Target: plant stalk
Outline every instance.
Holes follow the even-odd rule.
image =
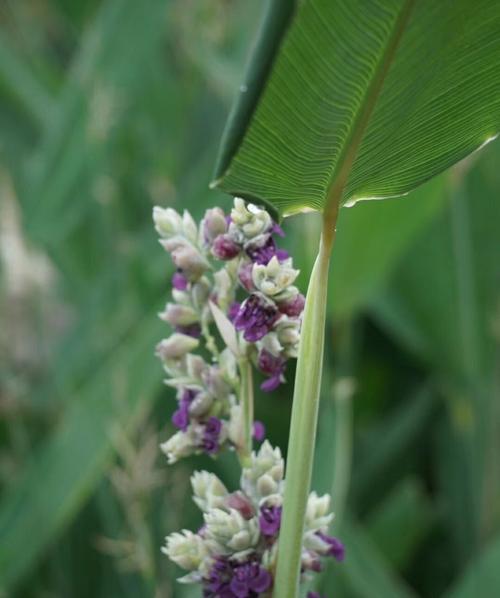
[[[251,364],[248,358],[244,357],[239,360],[239,368],[241,381],[240,394],[240,404],[242,409],[243,423],[243,434],[242,445],[239,451],[239,457],[242,468],[250,463],[250,456],[252,449],[254,410],[253,381],[252,370]]]
[[[310,278],[303,318],[295,381],[291,423],[287,457],[287,463],[282,522],[279,538],[278,557],[273,598],[295,598],[298,593],[305,512],[310,488],[317,424],[321,382],[324,345],[329,262],[335,234],[335,227],[338,210],[336,206],[325,214],[318,255]]]

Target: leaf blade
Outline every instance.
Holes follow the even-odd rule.
[[[376,198],[405,194],[480,146],[500,130],[500,79],[493,66],[500,58],[500,11],[488,0],[483,0],[479,8],[463,0],[452,4],[408,1],[372,2],[361,0],[354,2],[311,0],[301,5],[287,32],[259,103],[251,118],[247,131],[224,174],[212,184],[228,192],[272,204],[285,215],[306,209],[323,210],[329,202]],[[436,54],[432,72],[427,73],[425,62],[419,64],[419,54]],[[463,21],[467,23],[465,34],[460,27]]]

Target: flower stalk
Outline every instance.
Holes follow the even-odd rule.
[[[239,360],[239,367],[241,384],[240,389],[240,403],[242,407],[243,423],[243,445],[239,451],[239,459],[242,467],[248,466],[252,449],[253,441],[254,404],[253,381],[252,368],[249,359],[244,357]]]
[[[295,381],[291,423],[287,459],[287,467],[281,530],[279,539],[278,558],[273,598],[292,598],[298,595],[305,515],[311,480],[317,424],[323,360],[329,263],[335,235],[335,228],[338,210],[334,210],[324,219],[318,254],[311,276],[307,293],[302,324]]]

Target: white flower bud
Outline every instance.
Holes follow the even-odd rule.
[[[229,305],[234,301],[235,293],[235,284],[225,267],[214,274],[214,294],[217,300],[217,305],[223,312],[227,312]]]
[[[192,290],[191,292],[194,306],[199,310],[206,306],[210,295],[211,289],[210,283],[206,277],[202,277],[192,286]]]
[[[213,404],[215,399],[213,395],[206,393],[208,392],[200,391],[195,397],[192,401],[189,406],[189,413],[196,417],[200,417],[208,412]]]
[[[280,356],[283,350],[283,347],[280,342],[277,333],[273,331],[264,336],[258,343],[257,345],[259,349],[264,349],[276,357]]]
[[[267,296],[273,297],[282,296],[279,294],[292,285],[299,273],[299,271],[291,267],[292,263],[290,258],[281,263],[275,255],[267,265],[255,264],[252,270],[252,277],[255,287]]]
[[[215,508],[223,508],[224,501],[228,494],[227,489],[217,476],[206,471],[200,472],[195,472],[191,477],[191,483],[194,495],[193,499],[196,504],[203,512],[207,512]]]
[[[219,365],[221,369],[223,377],[231,384],[236,384],[238,379],[237,364],[236,358],[233,352],[229,348],[225,348],[221,353],[219,357]]]
[[[275,353],[275,348],[280,347],[284,357],[297,357],[298,347],[300,339],[300,334],[301,322],[300,318],[293,318],[283,315],[275,324],[273,328],[273,332],[267,335],[262,340],[263,346],[273,354],[277,356],[282,353]],[[267,336],[275,335],[276,341],[272,339],[267,340]],[[272,345],[273,341],[276,344]]]
[[[185,432],[179,431],[172,436],[165,442],[160,445],[161,450],[167,455],[169,465],[176,462],[180,459],[188,456],[194,453],[197,448],[196,444],[193,440],[193,436],[188,431]]]
[[[191,571],[197,570],[203,560],[209,555],[203,539],[200,535],[195,534],[188,530],[184,530],[180,533],[173,533],[166,538],[166,546],[162,548],[162,552],[168,556],[168,558],[182,568]]]
[[[232,509],[228,512],[220,509],[211,509],[204,517],[206,526],[205,533],[207,540],[207,545],[216,553],[224,555],[230,554],[237,559],[239,553],[243,553],[254,547],[258,542],[260,534],[257,518],[253,517],[247,521],[237,510]]]
[[[314,491],[309,494],[306,510],[305,521],[305,529],[315,531],[323,528],[327,528],[333,518],[333,514],[329,512],[330,506],[330,495],[326,494],[320,497]]]
[[[189,353],[186,357],[186,373],[188,377],[194,380],[202,381],[203,373],[208,367],[207,363],[204,360],[201,356],[195,354]]]
[[[173,290],[172,288],[172,296],[176,303],[189,306],[191,305],[191,299],[190,295],[191,294],[186,291],[182,291],[174,288]]]
[[[224,213],[222,209],[218,207],[216,207],[206,211],[201,227],[203,232],[203,241],[207,243],[211,244],[218,235],[226,233],[227,225]]]
[[[190,213],[186,209],[183,214],[182,221],[182,225],[184,234],[192,243],[197,244],[198,230],[197,226]]]
[[[195,280],[198,278],[210,267],[206,260],[196,248],[186,243],[172,251],[172,258],[176,266],[182,269],[184,273],[189,280]]]
[[[172,326],[186,326],[194,323],[198,321],[198,315],[195,310],[190,307],[183,305],[168,303],[166,306],[164,311],[159,314],[160,319],[164,320]]]
[[[231,220],[241,231],[246,239],[251,239],[269,230],[272,226],[272,220],[267,211],[258,207],[253,204],[246,206],[244,201],[240,198],[234,198],[234,206],[231,212]]]
[[[241,488],[247,495],[257,502],[270,495],[268,494],[281,493],[283,485],[284,464],[279,447],[273,449],[270,443],[266,440],[262,445],[257,453],[253,452],[251,456],[251,465],[243,469],[241,479]],[[262,483],[259,482],[262,477]]]
[[[256,487],[258,494],[262,497],[267,497],[277,493],[279,490],[279,484],[274,480],[272,476],[268,474],[263,474],[257,481]]]
[[[164,361],[179,359],[189,352],[198,347],[199,341],[193,337],[180,333],[174,333],[168,339],[164,339],[156,346],[156,354]]]
[[[174,209],[170,208],[165,209],[157,206],[153,207],[153,218],[157,232],[159,233],[161,237],[169,237],[178,234],[182,231],[182,221],[181,217]]]

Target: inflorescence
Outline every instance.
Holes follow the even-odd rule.
[[[276,238],[285,234],[264,209],[235,198],[233,208],[228,216],[219,208],[209,209],[198,226],[186,210],[182,216],[171,208],[154,207],[153,216],[161,244],[171,256],[176,268],[172,281],[172,299],[159,316],[173,328],[172,335],[158,344],[157,353],[168,376],[166,383],[176,389],[177,407],[171,421],[177,431],[161,447],[171,464],[188,455],[203,453],[215,456],[224,449],[233,449],[239,454],[242,466],[240,489],[230,493],[216,476],[205,471],[195,473],[192,478],[194,500],[203,513],[204,524],[197,534],[186,530],[169,535],[164,551],[170,559],[189,572],[180,581],[202,584],[203,596],[217,598],[250,598],[270,595],[277,554],[277,541],[281,520],[284,463],[279,450],[265,441],[256,454],[245,447],[245,425],[241,394],[243,364],[251,364],[265,376],[260,388],[268,393],[283,383],[287,360],[297,356],[304,297],[294,284],[298,274],[288,253],[276,245]],[[321,570],[321,558],[330,555],[342,561],[344,549],[339,541],[327,534],[333,516],[329,511],[329,495],[320,497],[311,492],[307,508],[302,557],[302,575]],[[254,421],[252,434],[256,440],[263,440],[265,433],[263,423]]]

